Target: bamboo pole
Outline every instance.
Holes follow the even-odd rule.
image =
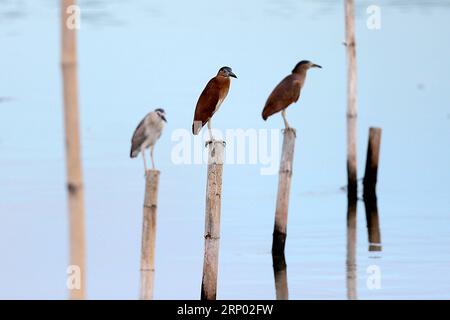
[[[205,220],[205,232],[204,236],[205,240],[203,272],[202,280],[201,295],[201,300],[216,300],[217,290],[218,265],[219,253],[220,229],[221,202],[222,192],[222,183],[223,163],[224,149],[225,145],[223,141],[218,141],[214,140],[208,143],[208,167],[206,193]]]
[[[67,22],[69,18],[68,8],[76,4],[76,0],[61,0],[61,64],[63,80],[64,111],[66,163],[69,217],[70,249],[70,265],[78,266],[81,272],[80,277],[80,288],[69,288],[70,299],[85,299],[85,238],[84,215],[84,198],[81,157],[78,93],[76,28],[69,28]]]
[[[347,295],[347,299],[352,300],[357,300],[357,276],[356,253],[356,243],[357,211],[357,201],[349,201],[347,211],[347,245],[346,268],[346,279]]]
[[[347,52],[347,73],[348,77],[347,96],[347,162],[348,184],[348,196],[349,200],[357,199],[357,104],[356,100],[357,94],[357,76],[356,53],[355,30],[355,15],[354,0],[345,0],[345,17],[346,39],[345,43]]]
[[[381,137],[382,132],[381,128],[377,128],[371,127],[369,130],[369,134],[367,154],[366,163],[365,174],[363,182],[364,186],[364,199],[376,196],[376,189],[377,179],[379,160]]]
[[[143,210],[142,238],[141,247],[141,265],[140,274],[141,278],[140,295],[140,300],[149,300],[153,299],[155,264],[155,250],[156,234],[157,212],[157,202],[159,181],[160,171],[156,170],[147,170],[146,177],[145,192]]]
[[[284,254],[287,230],[288,211],[290,191],[293,168],[293,161],[295,145],[296,131],[292,128],[286,128],[284,132],[281,161],[280,164],[278,189],[276,205],[275,220],[273,236],[272,253],[274,255],[280,255]]]
[[[287,269],[285,258],[284,254],[280,256],[272,255],[274,274],[275,284],[276,296],[276,300],[288,300],[289,298],[288,290]]]

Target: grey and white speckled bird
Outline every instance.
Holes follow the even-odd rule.
[[[147,172],[147,166],[145,156],[145,150],[150,147],[150,153],[152,164],[153,170],[155,167],[154,160],[153,156],[154,146],[156,142],[160,137],[163,129],[167,121],[165,115],[166,115],[164,109],[158,108],[151,112],[146,115],[139,124],[134,132],[131,142],[132,142],[130,156],[132,158],[138,157],[139,153],[142,153],[144,163],[145,175]]]

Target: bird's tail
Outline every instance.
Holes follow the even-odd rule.
[[[133,150],[133,148],[131,148],[130,153],[130,158],[136,158],[138,156],[139,152],[139,150]]]
[[[203,121],[194,121],[192,125],[192,132],[194,135],[198,135],[201,130],[203,125],[202,122]]]

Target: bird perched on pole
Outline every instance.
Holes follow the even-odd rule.
[[[152,163],[152,167],[154,170],[155,166],[153,155],[154,148],[156,141],[160,138],[163,129],[167,121],[165,115],[166,115],[164,109],[158,108],[151,112],[146,115],[141,121],[135,130],[131,141],[132,145],[131,146],[130,157],[133,158],[137,157],[141,152],[144,163],[145,174],[147,174],[147,165],[145,157],[145,150],[150,147],[150,155]]]
[[[300,92],[304,84],[307,72],[311,68],[322,68],[322,67],[307,60],[303,60],[298,63],[292,71],[292,73],[283,79],[275,88],[270,95],[262,112],[262,117],[265,121],[270,116],[280,111],[284,121],[286,129],[290,127],[287,121],[285,111],[288,106],[298,101],[300,94]]]
[[[231,68],[225,66],[220,69],[215,77],[210,80],[201,94],[198,100],[195,111],[192,128],[193,135],[197,135],[207,122],[211,140],[213,140],[211,128],[211,117],[217,112],[228,93],[231,81],[229,77],[237,78],[237,76],[233,73]]]

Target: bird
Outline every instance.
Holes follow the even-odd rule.
[[[237,78],[230,67],[225,66],[220,68],[216,76],[209,81],[200,96],[197,103],[194,115],[192,127],[192,131],[194,135],[198,135],[204,125],[207,123],[211,141],[213,140],[211,125],[211,119],[213,116],[219,109],[227,95],[229,90],[231,81],[230,77]]]
[[[268,117],[280,111],[283,118],[286,129],[290,128],[286,118],[286,108],[292,104],[298,101],[301,89],[303,88],[307,72],[311,68],[322,68],[321,66],[306,60],[301,60],[294,68],[291,74],[287,76],[277,85],[268,98],[262,112],[262,117],[265,122]]]
[[[135,130],[131,140],[131,145],[130,158],[136,158],[141,152],[143,159],[144,163],[145,175],[147,175],[147,165],[145,157],[145,150],[150,147],[150,155],[152,163],[152,168],[155,169],[155,165],[153,155],[154,147],[157,141],[161,135],[166,122],[167,122],[166,115],[164,109],[158,108],[153,111],[147,114],[141,121]]]

